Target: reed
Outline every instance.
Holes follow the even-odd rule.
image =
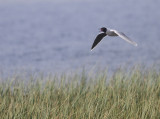
[[[117,70],[114,74],[110,76],[104,71],[100,73],[97,73],[93,76],[83,71],[83,73],[67,75],[63,74],[59,76],[54,75],[50,75],[46,76],[40,75],[37,76],[31,75],[24,79],[24,77],[20,75],[12,76],[6,81],[1,81],[0,86],[0,118],[17,119],[21,118],[28,119],[80,119],[140,119],[160,119],[160,71],[156,71],[151,69],[144,70],[140,69],[131,69],[127,72],[124,70]]]

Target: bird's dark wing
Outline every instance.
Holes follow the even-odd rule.
[[[106,35],[106,33],[100,33],[96,38],[91,48],[91,50],[103,39]]]

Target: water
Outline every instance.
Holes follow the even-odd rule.
[[[21,70],[49,72],[62,72],[78,70],[84,67],[90,70],[96,67],[107,68],[111,70],[115,69],[122,65],[133,65],[138,63],[142,63],[146,65],[150,65],[160,62],[160,12],[160,0],[143,0],[139,1],[131,0],[103,0],[91,1],[79,0],[75,1],[71,0],[62,1],[38,1],[35,0],[26,2],[22,1],[0,1],[0,72],[6,73]],[[98,29],[103,26],[104,26],[122,31],[139,44],[137,48],[129,44],[117,37],[112,38],[108,37],[104,38],[96,48],[91,53],[90,48],[99,30]]]

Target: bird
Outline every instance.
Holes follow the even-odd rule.
[[[110,29],[105,28],[107,27],[103,27],[101,28],[100,29],[101,33],[99,33],[95,39],[91,48],[91,52],[93,49],[94,47],[95,49],[95,47],[104,37],[108,35],[109,36],[118,36],[129,43],[135,46],[139,45],[137,43],[133,41],[122,32],[116,31],[118,30]]]

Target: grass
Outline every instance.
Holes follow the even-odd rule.
[[[130,69],[129,71],[121,70],[117,70],[112,76],[107,76],[107,72],[104,71],[100,73],[100,72],[93,75],[83,72],[80,74],[74,73],[71,75],[67,75],[63,74],[58,76],[54,75],[54,76],[49,75],[47,76],[40,75],[38,76],[32,75],[25,77],[21,75],[15,75],[11,77],[7,80],[2,80],[0,84],[0,119],[17,119],[21,118],[28,119],[78,119],[141,119],[160,119],[160,71],[156,71],[152,69],[147,69],[144,71],[140,69]]]

